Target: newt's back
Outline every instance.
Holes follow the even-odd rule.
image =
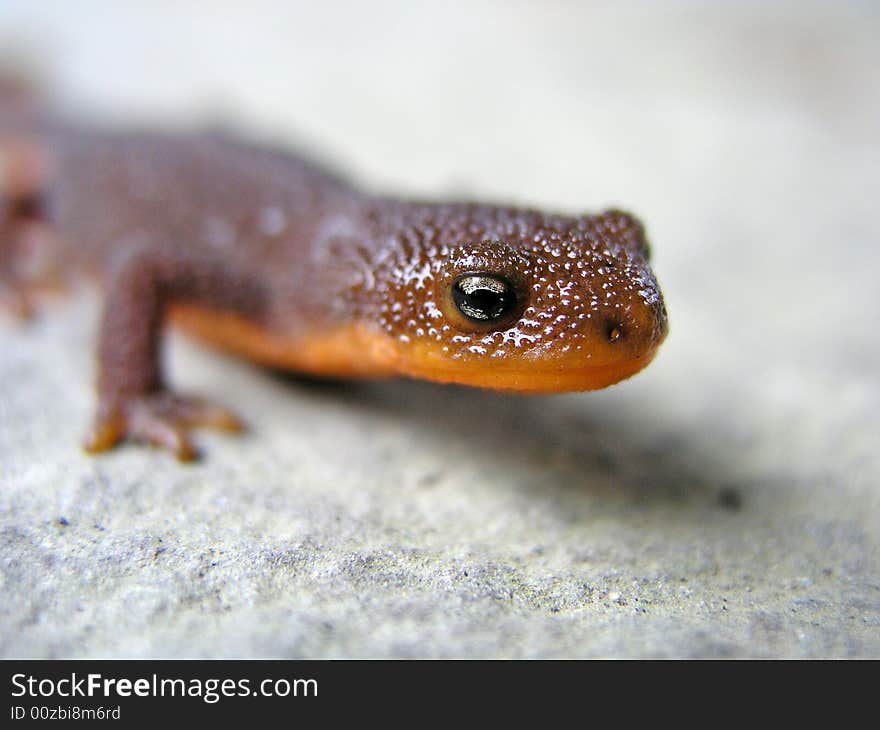
[[[55,128],[46,135],[52,173],[46,200],[46,216],[70,243],[74,259],[81,258],[89,269],[100,271],[114,259],[115,251],[142,243],[144,238],[162,239],[173,246],[194,250],[207,249],[231,257],[279,263],[310,240],[310,233],[330,208],[337,208],[352,194],[343,182],[296,156],[263,149],[211,133],[167,134],[144,133],[126,134],[83,132],[77,129]]]

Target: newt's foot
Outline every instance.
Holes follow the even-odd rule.
[[[37,221],[15,221],[15,225],[11,225],[0,208],[0,313],[9,315],[18,320],[29,320],[37,311],[37,303],[47,295],[60,293],[68,287],[61,261],[53,258],[53,253],[57,246],[57,240],[48,227]]]
[[[180,461],[191,461],[198,458],[198,452],[189,438],[189,430],[194,427],[206,427],[231,432],[243,431],[243,423],[230,411],[200,398],[176,395],[165,390],[154,394],[130,398],[122,404],[115,404],[109,407],[101,406],[92,430],[84,442],[84,447],[90,454],[108,450],[124,440],[145,443],[172,451]]]
[[[17,282],[5,280],[0,270],[0,312],[10,315],[15,320],[21,321],[30,319],[34,313],[35,309],[33,292],[26,287],[20,286]]]

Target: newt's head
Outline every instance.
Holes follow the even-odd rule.
[[[398,232],[393,260],[378,269],[374,290],[380,297],[378,320],[389,338],[396,370],[419,378],[516,391],[549,392],[597,389],[616,383],[646,367],[667,333],[667,319],[661,293],[649,265],[649,250],[641,224],[619,210],[586,217],[547,217],[534,212],[481,206],[426,206]]]

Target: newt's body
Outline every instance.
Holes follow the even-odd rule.
[[[667,330],[661,293],[648,264],[649,252],[640,223],[622,211],[575,217],[490,205],[415,203],[371,196],[291,155],[256,148],[213,135],[107,135],[48,127],[30,141],[0,140],[0,270],[9,280],[16,239],[36,225],[50,230],[64,269],[81,269],[100,278],[107,292],[99,346],[99,413],[88,446],[99,451],[126,437],[161,444],[185,459],[193,454],[185,430],[190,425],[236,426],[234,416],[201,400],[175,396],[162,381],[158,340],[165,317],[207,341],[263,363],[323,376],[406,376],[523,392],[552,392],[601,388],[634,374],[652,359]],[[34,172],[37,156],[48,162],[43,173]]]

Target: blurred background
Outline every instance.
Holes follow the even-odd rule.
[[[45,547],[52,511],[83,512],[83,523],[115,521],[120,566],[156,535],[176,534],[178,565],[150,568],[176,618],[158,628],[155,607],[136,612],[116,637],[87,631],[85,617],[64,640],[55,622],[75,597],[6,606],[7,629],[35,612],[47,617],[42,628],[6,635],[3,653],[19,655],[358,655],[573,656],[596,655],[863,655],[880,653],[880,485],[878,304],[880,125],[880,14],[874,2],[370,2],[1,2],[0,63],[29,70],[60,112],[106,125],[222,126],[327,160],[372,189],[430,198],[474,198],[579,213],[619,205],[646,222],[672,329],[656,361],[634,380],[598,394],[524,400],[409,383],[368,386],[347,398],[299,389],[175,340],[172,357],[182,379],[236,398],[257,428],[243,455],[220,437],[206,436],[212,458],[182,498],[176,465],[158,460],[177,515],[140,492],[131,475],[157,458],[131,449],[94,462],[69,446],[89,411],[91,392],[78,380],[71,396],[45,359],[69,358],[78,379],[89,378],[92,305],[25,333],[5,331],[3,403],[7,523],[21,530],[23,515],[34,516],[20,559],[42,549],[69,566],[70,546]],[[241,557],[212,587],[232,611],[222,620],[207,597],[187,603],[180,583],[208,548]],[[106,618],[146,589],[122,572],[90,590],[110,600]],[[35,472],[29,453],[49,435],[63,448],[43,453],[50,466]],[[351,439],[351,462],[326,471],[340,440]],[[220,483],[244,525],[228,526],[229,503],[217,504]],[[83,535],[76,549],[86,565],[100,550]],[[261,550],[297,557],[298,565],[260,561]],[[129,495],[113,506],[92,496],[96,478],[108,495]],[[251,587],[239,601],[228,597],[233,580]],[[37,597],[24,576],[6,575]],[[47,425],[35,402],[56,414]]]

